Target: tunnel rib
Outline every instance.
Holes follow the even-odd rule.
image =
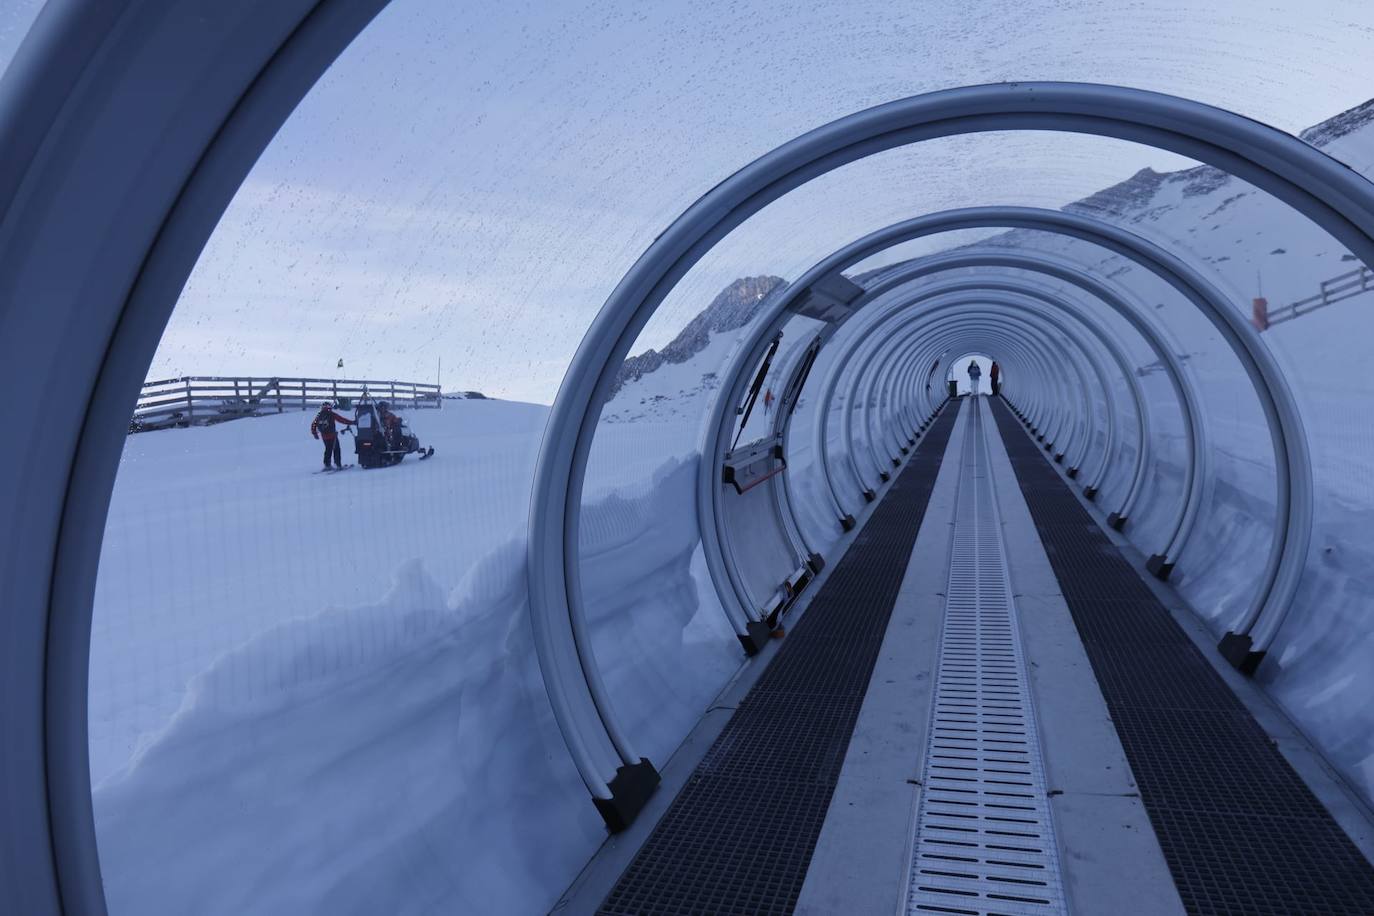
[[[1000,399],[993,408],[1008,456],[1088,656],[1183,903],[1191,914],[1374,913],[1374,869],[1308,788],[1259,725],[1075,497]]]
[[[711,913],[789,914],[796,905],[906,569],[959,410],[946,406],[797,624],[600,907],[601,914]]]

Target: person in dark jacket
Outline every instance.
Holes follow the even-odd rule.
[[[991,394],[995,397],[1000,393],[1000,368],[997,362],[993,361],[991,365],[989,374]]]
[[[334,412],[332,402],[327,400],[322,403],[320,410],[313,420],[310,427],[312,436],[324,442],[324,470],[330,469],[331,455],[334,469],[342,469],[341,449],[337,424],[353,425],[354,421]]]
[[[967,372],[970,382],[970,392],[972,396],[977,397],[980,393],[980,389],[981,367],[977,361],[971,361],[967,368]]]

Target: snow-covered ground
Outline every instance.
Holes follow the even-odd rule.
[[[537,912],[545,910],[605,836],[552,720],[530,641],[523,570],[528,491],[546,407],[497,401],[458,401],[410,415],[413,428],[437,455],[389,469],[314,475],[319,448],[307,433],[309,415],[297,413],[129,437],[111,510],[97,590],[90,683],[92,775],[103,872],[112,913]],[[708,589],[695,529],[670,523],[689,514],[696,462],[659,456],[632,464],[614,479],[592,480],[583,514],[582,546],[594,645],[620,713],[646,755],[667,758],[738,663],[738,647]]]

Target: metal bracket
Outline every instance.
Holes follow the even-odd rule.
[[[615,776],[608,783],[611,793],[611,799],[593,798],[594,804],[611,833],[621,832],[631,824],[660,783],[660,774],[647,758],[640,758],[639,763],[623,765],[618,768]]]
[[[1253,640],[1249,635],[1237,634],[1228,630],[1218,644],[1218,648],[1223,657],[1234,667],[1247,676],[1252,676],[1266,656],[1266,651],[1252,651]]]
[[[1158,554],[1153,554],[1147,560],[1145,565],[1147,570],[1157,578],[1163,581],[1167,581],[1173,569],[1175,564],[1167,561],[1165,556]]]

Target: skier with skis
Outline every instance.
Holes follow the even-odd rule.
[[[324,470],[330,470],[331,455],[335,471],[343,469],[337,423],[342,423],[348,426],[354,425],[354,421],[334,412],[332,402],[326,399],[322,404],[320,410],[314,418],[310,428],[313,437],[324,442]]]

